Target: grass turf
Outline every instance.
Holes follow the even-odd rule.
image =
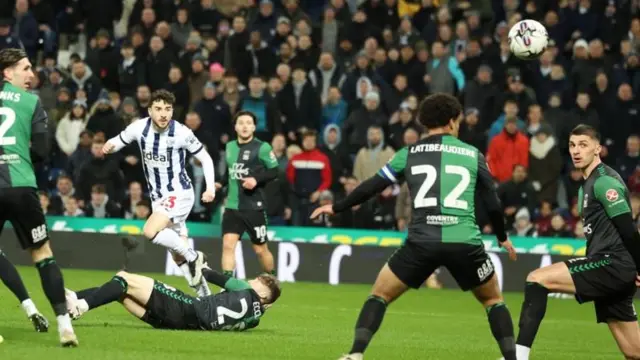
[[[63,349],[58,346],[55,318],[42,292],[36,269],[22,267],[20,271],[38,307],[52,323],[49,334],[35,333],[16,300],[4,286],[0,285],[0,334],[6,339],[0,346],[0,359],[119,359],[152,360],[167,359],[216,359],[235,360],[336,359],[350,348],[355,320],[371,286],[366,285],[284,284],[283,295],[276,305],[268,311],[258,328],[241,333],[219,332],[196,332],[155,330],[132,316],[117,303],[90,312],[74,324],[81,346],[75,349]],[[389,308],[381,328],[368,350],[366,359],[496,359],[500,357],[498,349],[490,333],[485,313],[471,294],[453,290],[421,290],[407,293]],[[532,359],[618,359],[622,357],[605,325],[596,325],[592,304],[580,306],[573,300],[550,299],[548,310],[532,354]],[[112,273],[93,271],[64,270],[67,288],[78,289],[97,286],[110,279]],[[523,295],[505,294],[516,328]],[[188,290],[183,279],[178,277],[153,276],[183,290]]]

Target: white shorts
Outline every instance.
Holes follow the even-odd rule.
[[[168,193],[160,199],[153,202],[152,205],[152,211],[166,214],[175,225],[180,225],[185,223],[194,205],[195,198],[193,190],[187,190],[189,191],[184,191]]]

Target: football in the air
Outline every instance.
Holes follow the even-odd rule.
[[[538,58],[545,50],[548,44],[548,34],[546,28],[540,23],[534,20],[527,19],[518,22],[511,28],[508,34],[508,42],[512,53],[518,58],[525,60],[532,60]]]

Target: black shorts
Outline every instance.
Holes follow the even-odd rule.
[[[429,243],[425,242],[418,244],[408,241],[394,253],[388,261],[388,265],[393,273],[405,284],[413,288],[419,288],[435,270],[442,266],[447,268],[463,291],[473,289],[489,281],[494,273],[494,266],[484,249],[483,245],[477,245],[454,243]]]
[[[141,319],[155,328],[162,329],[185,330],[196,330],[200,328],[194,305],[195,298],[163,283],[155,281],[150,298],[145,307],[147,310]]]
[[[36,188],[26,187],[17,187],[11,188],[0,189],[0,232],[4,226],[5,220],[10,222],[23,249],[35,249],[39,248],[49,240],[49,236],[45,216],[42,210]]]
[[[628,322],[637,320],[635,309],[633,305],[633,300],[636,290],[635,282],[636,272],[634,264],[620,259],[615,255],[605,254],[567,260],[565,263],[568,267],[576,289],[576,300],[580,303],[594,301],[597,322],[601,323],[613,320]]]
[[[228,233],[237,234],[241,237],[245,232],[248,233],[252,243],[257,245],[266,243],[268,239],[267,234],[267,223],[266,214],[264,211],[252,210],[244,210],[226,209],[223,216],[222,225],[222,231],[223,235]]]

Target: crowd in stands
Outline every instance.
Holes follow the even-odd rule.
[[[581,173],[572,167],[568,153],[568,132],[579,123],[591,124],[602,132],[604,162],[618,170],[632,191],[633,216],[640,214],[640,104],[637,97],[640,87],[640,0],[337,0],[323,1],[299,0],[0,0],[0,9],[12,9],[12,15],[0,20],[0,47],[24,47],[38,70],[33,88],[48,112],[54,146],[49,163],[37,166],[42,205],[50,215],[145,218],[151,213],[138,149],[132,144],[117,155],[102,157],[100,146],[134,120],[147,116],[150,93],[163,87],[176,94],[175,118],[193,130],[217,163],[218,176],[224,176],[224,145],[234,137],[232,115],[239,110],[249,110],[257,114],[257,137],[271,143],[282,169],[280,179],[267,186],[270,224],[404,230],[410,220],[411,199],[406,185],[392,186],[365,204],[338,215],[311,222],[306,216],[315,205],[330,203],[350,193],[362,181],[375,174],[401,147],[418,142],[425,132],[414,116],[420,99],[436,91],[457,95],[465,108],[460,138],[484,152],[497,183],[509,228],[518,236],[583,237],[577,202]],[[527,18],[538,20],[546,26],[550,37],[549,47],[537,61],[521,61],[510,54],[506,33],[515,22]],[[192,221],[210,221],[213,211],[224,203],[221,194],[215,206],[195,205]],[[198,193],[204,191],[202,168],[192,159],[189,166]],[[484,234],[492,231],[479,203],[476,216]]]

